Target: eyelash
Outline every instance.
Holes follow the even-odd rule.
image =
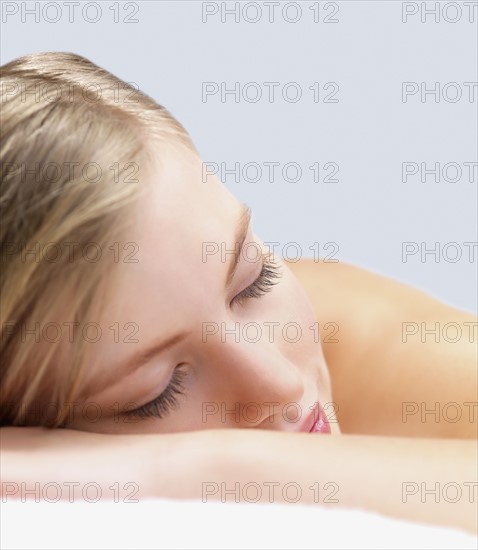
[[[251,298],[258,298],[270,291],[272,287],[276,284],[281,276],[279,265],[275,263],[275,261],[271,259],[272,253],[266,253],[262,255],[262,268],[260,273],[256,280],[233,298],[231,304],[242,304],[247,300]]]
[[[184,395],[184,380],[186,373],[179,364],[174,371],[173,375],[170,382],[165,390],[160,395],[150,402],[136,409],[124,412],[125,416],[143,419],[153,417],[158,418],[162,418],[178,406],[177,395]],[[281,276],[280,267],[275,261],[271,259],[272,253],[266,253],[262,255],[262,268],[260,273],[254,282],[243,290],[232,299],[231,304],[243,305],[248,299],[259,298],[271,290]]]
[[[136,409],[129,411],[124,411],[126,416],[140,419],[144,419],[152,417],[159,418],[163,418],[170,410],[174,410],[178,405],[177,395],[184,395],[184,387],[183,382],[186,375],[186,371],[182,370],[182,366],[178,365],[175,369],[170,382],[165,390],[160,395],[150,402]]]

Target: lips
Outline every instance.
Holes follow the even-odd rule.
[[[307,431],[310,433],[318,433],[331,434],[331,429],[326,415],[323,409],[317,401],[316,405],[307,419],[305,423],[302,431]]]

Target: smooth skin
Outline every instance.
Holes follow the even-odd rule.
[[[126,239],[138,242],[144,256],[136,271],[117,272],[118,290],[103,324],[136,320],[146,330],[146,342],[159,334],[186,329],[191,391],[178,409],[163,419],[151,419],[135,424],[115,423],[111,417],[97,424],[75,422],[69,429],[1,428],[2,495],[12,498],[16,483],[96,482],[106,489],[114,483],[138,483],[138,497],[221,498],[221,492],[204,495],[207,487],[251,482],[280,484],[273,500],[283,502],[282,484],[296,482],[302,487],[301,503],[317,503],[310,486],[331,483],[338,491],[331,503],[328,489],[319,494],[319,505],[357,507],[396,517],[477,531],[477,337],[469,339],[467,331],[456,343],[429,337],[422,343],[420,334],[404,337],[404,323],[428,323],[472,323],[471,330],[477,324],[474,317],[443,304],[417,290],[347,264],[307,260],[284,264],[283,279],[269,294],[240,306],[226,307],[221,285],[225,266],[222,262],[203,263],[199,252],[201,242],[234,238],[230,223],[240,215],[240,204],[217,182],[201,187],[201,165],[178,158],[167,170],[157,199],[148,195],[138,214],[138,231]],[[92,357],[88,399],[94,398],[105,410],[123,395],[126,401],[145,402],[167,384],[177,360],[185,360],[180,347],[126,378],[116,376],[115,368],[132,349],[121,345],[104,346]],[[333,404],[332,435],[300,433],[280,416],[259,418],[255,423],[222,422],[215,416],[207,425],[201,422],[201,405],[205,400],[289,402],[299,398],[306,408],[318,398],[325,405]],[[211,340],[205,346],[194,330],[205,319],[225,322],[276,319],[285,322],[298,319],[306,326],[318,321],[322,348],[311,340],[295,345],[280,340],[254,347],[247,342]],[[258,265],[242,261],[227,291],[227,302],[257,277]],[[447,482],[461,487],[462,497],[452,503],[453,492],[442,494]],[[444,406],[455,401],[463,412],[460,419],[452,423],[453,410]],[[154,301],[157,292],[157,303],[171,308],[171,315],[161,315]],[[423,403],[427,409],[438,407],[438,416],[422,415]],[[114,383],[104,385],[98,374],[113,376]],[[437,496],[423,493],[423,483],[427,489],[438,487]],[[131,296],[130,288],[155,289]],[[339,329],[330,343],[330,322]],[[246,240],[260,242],[250,229]],[[175,253],[179,250],[193,250],[189,256]],[[262,502],[269,502],[269,492],[263,491]],[[167,230],[168,241],[156,238]],[[177,211],[188,224],[177,222]],[[215,215],[204,217],[205,208]]]
[[[442,303],[423,292],[409,286],[345,263],[316,263],[312,260],[302,260],[294,264],[288,264],[305,289],[314,308],[320,327],[331,321],[339,325],[339,332],[332,336],[332,328],[321,332],[324,353],[332,380],[334,399],[339,407],[337,415],[343,433],[447,438],[477,438],[478,420],[478,323],[476,317]],[[456,340],[457,331],[452,325],[458,325],[462,336]]]

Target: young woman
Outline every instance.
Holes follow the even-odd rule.
[[[476,318],[439,302],[421,292],[350,265],[309,260],[290,263],[281,260],[253,231],[250,209],[236,200],[214,176],[205,177],[202,163],[185,129],[153,100],[82,57],[67,53],[42,53],[21,58],[1,67],[1,286],[0,403],[3,497],[23,497],[22,489],[37,484],[96,481],[105,489],[113,484],[137,483],[140,496],[204,498],[205,487],[221,488],[211,497],[224,499],[223,489],[253,482],[269,488],[260,499],[279,501],[291,501],[281,487],[289,482],[302,489],[301,502],[363,508],[398,517],[477,530],[477,373]],[[439,337],[449,323],[462,329],[463,338]]]

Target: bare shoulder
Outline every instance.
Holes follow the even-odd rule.
[[[387,298],[405,300],[402,306],[417,304],[417,300],[421,302],[430,301],[431,297],[424,292],[390,278],[351,264],[343,262],[317,262],[311,259],[303,259],[294,263],[284,262],[299,280],[306,291],[310,294],[314,304],[318,299],[322,306],[326,308],[332,300],[335,307],[350,306],[349,300],[358,301],[367,301],[370,306],[387,305]],[[333,299],[327,300],[328,293],[324,290],[334,291]],[[446,306],[435,300],[433,306]],[[325,292],[317,292],[317,285],[321,286]]]
[[[295,263],[284,262],[297,278],[308,296],[319,320],[336,319],[346,325],[351,322],[359,330],[358,323],[363,323],[368,330],[370,323],[376,323],[378,316],[386,314],[388,319],[396,317],[403,321],[404,315],[411,314],[427,319],[439,317],[445,319],[451,315],[455,318],[477,320],[472,314],[457,309],[444,303],[423,291],[393,279],[345,262],[316,262],[311,259],[303,259]]]
[[[477,341],[478,319],[470,313],[458,310],[420,290],[392,279],[343,262],[332,263],[303,260],[296,263],[284,262],[301,283],[312,304],[319,326],[324,353],[331,375],[335,400],[340,408],[339,419],[344,432],[429,437],[476,437],[478,410],[471,411],[466,403],[477,403]],[[459,403],[458,422],[443,421],[445,406],[452,402]],[[416,412],[415,417],[403,420],[406,407]],[[435,408],[435,413],[423,415],[422,406]],[[446,326],[451,327],[449,333],[444,332]],[[458,340],[453,328],[460,332]]]

